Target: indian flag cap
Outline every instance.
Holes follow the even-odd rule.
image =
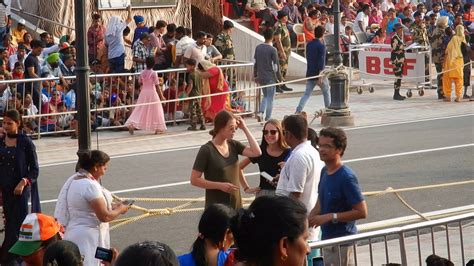
[[[9,252],[21,256],[28,256],[34,253],[38,249],[40,248],[42,242],[51,238],[59,232],[61,227],[54,217],[53,217],[39,213],[32,213],[27,215],[22,224],[20,228],[19,236],[19,240],[13,245]]]

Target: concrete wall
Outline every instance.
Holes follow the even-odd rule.
[[[233,42],[237,60],[247,61],[254,62],[254,57],[255,47],[259,44],[264,43],[264,38],[259,34],[233,21],[235,26],[232,35]],[[306,59],[303,57],[293,52],[292,53],[289,63],[289,67],[287,77],[287,79],[292,79],[301,78],[305,76],[306,72]],[[228,18],[224,16],[224,20],[228,20]]]

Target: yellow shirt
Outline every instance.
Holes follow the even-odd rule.
[[[11,41],[15,44],[21,43],[23,42],[23,38],[24,34],[28,31],[25,29],[18,31],[18,28],[16,28],[12,30],[12,34],[13,40]]]

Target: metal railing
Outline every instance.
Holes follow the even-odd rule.
[[[417,223],[400,227],[396,227],[327,240],[310,243],[311,249],[323,249],[322,255],[324,258],[324,248],[336,247],[341,257],[341,247],[352,246],[354,250],[353,255],[355,265],[380,265],[383,263],[401,263],[401,265],[424,265],[424,259],[431,254],[440,254],[445,251],[449,260],[455,261],[455,265],[465,265],[467,257],[464,240],[464,231],[465,227],[472,229],[472,223],[474,220],[474,212],[470,213],[434,220]],[[445,234],[445,248],[437,249],[435,244],[441,245],[438,240],[444,236]],[[459,243],[459,249],[450,246],[455,242]],[[467,238],[472,242],[474,238],[474,232],[470,231],[471,238]],[[458,234],[455,241],[453,230]],[[399,250],[390,252],[389,247]],[[416,252],[407,252],[411,249],[416,249]],[[422,256],[422,251],[430,253]],[[454,223],[455,227],[448,227]],[[400,258],[400,261],[393,261]],[[473,244],[468,245],[472,248]],[[377,245],[377,251],[374,250]]]
[[[55,134],[71,132],[75,131],[75,124],[64,127],[58,127],[56,121],[72,121],[77,112],[74,105],[66,106],[66,110],[58,111],[50,106],[50,98],[56,93],[60,94],[63,104],[74,85],[62,88],[57,77],[44,78],[9,80],[0,80],[0,87],[7,87],[0,98],[4,102],[2,107],[0,103],[0,112],[13,108],[19,110],[23,115],[25,125],[33,125],[27,133],[42,135]],[[171,69],[156,71],[160,79],[160,86],[163,90],[165,101],[160,101],[163,105],[166,122],[174,124],[187,120],[186,104],[192,99],[208,97],[225,94],[229,95],[226,107],[239,114],[250,114],[254,112],[257,105],[256,101],[259,91],[254,89],[253,74],[253,63],[236,61],[222,60],[218,66],[223,72],[229,87],[229,91],[195,97],[189,97],[183,93],[184,87],[177,87],[185,78],[186,68]],[[140,91],[139,78],[140,73],[121,73],[117,74],[91,74],[89,78],[91,85],[91,115],[95,120],[93,124],[95,129],[110,129],[122,127],[134,107],[138,106],[136,102]],[[43,89],[45,96],[40,95],[32,98],[34,92],[27,86],[33,86],[34,82],[38,88]],[[36,105],[38,112],[34,114],[27,114],[25,110],[32,105]],[[65,80],[74,84],[75,76],[64,76]],[[38,97],[47,97],[49,101],[41,101]],[[147,103],[142,105],[149,105],[157,103]],[[54,85],[56,89],[48,88]],[[234,103],[240,106],[230,106]],[[28,94],[29,100],[25,101]]]

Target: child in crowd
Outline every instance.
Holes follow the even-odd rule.
[[[22,62],[17,62],[14,64],[14,68],[12,74],[12,78],[15,79],[23,79],[24,77],[24,67]]]
[[[71,114],[59,114],[57,117],[57,127],[61,130],[66,130],[71,128],[71,123],[74,118],[75,117]],[[61,102],[57,104],[57,111],[58,113],[62,113],[67,112],[66,105],[63,103],[65,102]]]
[[[201,79],[199,75],[195,71],[196,65],[196,61],[193,59],[186,59],[185,64],[187,74],[186,85],[187,83],[186,92],[189,97],[195,97],[201,95]],[[206,130],[206,128],[201,106],[201,100],[202,99],[199,98],[190,100],[190,108],[189,113],[190,123],[190,127],[187,129],[192,131],[197,130],[197,123],[201,124],[200,130]]]
[[[33,104],[32,98],[30,93],[26,93],[24,98],[23,115],[30,116],[37,115],[39,111],[37,107]],[[27,134],[30,134],[37,131],[37,123],[38,125],[37,119],[31,118],[24,118],[23,121],[25,126],[24,128]]]
[[[172,120],[170,121],[181,119],[183,119],[184,115],[182,111],[181,112],[181,107],[180,102],[167,102],[169,103],[165,103],[164,108],[165,115],[167,120]],[[176,79],[173,79],[169,80],[169,87],[164,91],[164,95],[167,101],[168,100],[173,100],[178,98],[178,94],[181,87],[181,90],[186,87],[186,83],[185,83],[184,79],[180,78],[177,85]]]

